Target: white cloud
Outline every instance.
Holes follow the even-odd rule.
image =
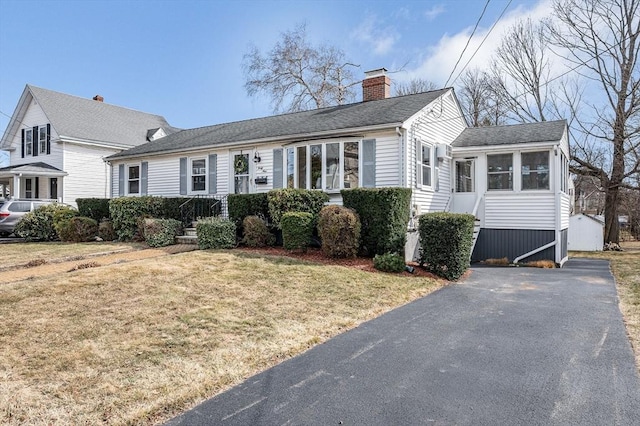
[[[433,6],[429,9],[424,12],[424,16],[426,17],[428,21],[430,21],[434,20],[434,19],[445,11],[445,7],[441,4],[438,4]]]
[[[384,27],[382,22],[373,15],[368,15],[362,23],[351,33],[351,37],[360,42],[367,44],[372,47],[374,55],[383,55],[390,52],[400,37],[393,27]]]
[[[444,85],[461,53],[473,29],[472,25],[455,34],[446,34],[441,37],[436,44],[425,47],[421,57],[417,59],[415,67],[408,69],[407,73],[397,76],[397,80],[408,81],[414,78],[423,78],[434,82],[440,85]],[[536,21],[549,16],[551,12],[550,0],[541,0],[530,8],[519,7],[506,13],[489,35],[469,64],[466,69],[474,68],[487,69],[490,62],[492,54],[499,44],[504,33],[519,20],[529,18]],[[453,75],[453,80],[478,48],[489,31],[493,22],[478,27]]]

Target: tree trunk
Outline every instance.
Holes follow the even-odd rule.
[[[618,186],[610,185],[606,191],[604,216],[605,216],[604,242],[605,244],[610,242],[619,243],[619,232],[618,209],[618,200],[619,188]]]

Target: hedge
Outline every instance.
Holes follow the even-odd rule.
[[[143,225],[143,235],[145,240],[150,247],[162,247],[175,244],[175,237],[181,233],[182,227],[182,222],[174,219],[145,219]]]
[[[141,197],[123,197],[112,199],[109,204],[110,215],[114,230],[121,241],[131,240],[137,236],[139,219],[147,217],[154,218],[163,218],[165,201],[161,197],[143,196]]]
[[[335,258],[348,257],[355,257],[358,251],[361,228],[360,220],[357,213],[353,210],[342,206],[334,205],[327,205],[319,212],[318,230],[322,243],[321,247],[323,251],[327,256]]]
[[[473,235],[475,216],[467,214],[441,213],[429,213],[419,216],[420,258],[419,262],[429,271],[449,280],[456,280],[469,268]]]
[[[240,227],[247,216],[259,216],[266,220],[269,220],[269,207],[266,193],[260,193],[256,194],[229,194],[227,198],[229,218],[233,222]]]
[[[80,216],[92,218],[97,222],[99,222],[103,219],[109,219],[109,199],[103,198],[77,198],[76,201],[78,207],[78,211]]]
[[[57,224],[78,215],[77,210],[69,206],[55,203],[41,206],[31,212],[25,214],[16,227],[14,233],[19,236],[28,240],[50,241],[54,241],[59,238],[56,229]]]
[[[71,218],[65,219],[58,222],[55,226],[56,231],[61,241],[68,242],[85,242],[94,241],[98,233],[98,222],[91,217],[77,216]]]
[[[200,249],[223,249],[234,248],[236,245],[236,228],[234,223],[229,220],[216,217],[212,217],[198,221],[196,228],[198,243]]]
[[[272,190],[267,193],[269,214],[273,223],[277,228],[281,228],[281,220],[284,214],[288,212],[305,212],[312,214],[312,227],[316,226],[318,219],[318,215],[324,204],[329,201],[329,195],[323,191],[315,190],[285,188]]]
[[[392,272],[397,273],[405,271],[405,262],[403,257],[395,253],[387,253],[383,254],[374,256],[373,260],[374,268],[384,272]]]
[[[361,224],[360,253],[364,256],[372,257],[377,254],[396,253],[403,256],[406,239],[407,226],[410,218],[411,189],[405,188],[358,188],[354,189],[342,190],[343,205],[356,211],[359,215]]]
[[[281,223],[283,238],[283,247],[288,250],[305,250],[309,244],[313,233],[313,214],[306,212],[287,212],[282,215]]]
[[[264,220],[258,216],[248,216],[244,218],[242,225],[243,233],[242,243],[250,247],[258,247],[271,246],[275,244],[275,237],[269,230]]]

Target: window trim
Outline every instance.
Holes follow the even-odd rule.
[[[516,167],[516,163],[515,159],[517,152],[504,152],[500,153],[487,154],[486,159],[486,191],[507,192],[511,192],[515,191],[516,182],[515,181],[516,177],[516,173],[514,171]],[[503,156],[508,154],[511,158],[511,169],[509,170],[497,172],[489,172],[489,158],[497,156]],[[498,188],[490,188],[490,181],[489,177],[492,175],[504,175],[506,174],[511,176],[511,187],[506,189]]]
[[[476,167],[476,163],[475,159],[471,158],[471,159],[460,158],[453,160],[454,164],[454,180],[455,178],[454,187],[454,192],[458,194],[471,194],[476,192],[476,185],[477,187],[475,172]],[[458,165],[460,163],[471,163],[469,180],[471,184],[471,190],[467,191],[459,191],[459,187],[458,172],[459,168]]]
[[[229,156],[230,168],[229,172],[230,176],[229,183],[229,194],[237,194],[235,182],[236,176],[247,176],[247,194],[255,193],[255,188],[252,184],[252,178],[254,174],[252,157],[251,153],[254,151],[250,150],[246,150],[242,149],[244,150],[230,151]],[[248,164],[247,170],[247,174],[236,175],[235,170],[235,159],[236,155],[246,155]]]
[[[195,157],[188,157],[188,177],[189,187],[188,194],[203,194],[208,192],[209,179],[208,178],[208,156],[197,156]],[[201,174],[193,174],[193,161],[199,161],[204,160],[204,165],[202,169],[205,171]],[[194,183],[193,178],[197,176],[204,176],[204,188],[201,190],[194,190]]]
[[[520,191],[527,192],[537,192],[548,191],[552,190],[551,167],[551,153],[548,149],[546,150],[539,150],[523,151],[519,152],[520,158]],[[524,188],[523,156],[527,154],[538,154],[541,153],[545,153],[547,156],[547,188]],[[540,174],[538,170],[529,170],[529,173],[535,173],[536,175]]]
[[[125,165],[125,195],[130,196],[141,196],[141,185],[142,187],[141,172],[142,170],[141,163],[132,163]],[[138,179],[130,179],[130,169],[136,167],[138,168]],[[130,182],[134,181],[138,181],[138,192],[130,192]]]
[[[25,133],[24,137],[25,143],[25,157],[28,156],[33,156],[33,129],[31,128],[27,128],[29,129],[25,129]],[[32,137],[28,140],[28,134]]]
[[[415,166],[416,174],[416,184],[417,188],[432,191],[437,191],[437,185],[436,178],[437,180],[436,171],[438,165],[436,156],[437,144],[427,141],[421,139],[417,139],[416,148]],[[429,147],[429,165],[427,166],[423,163],[423,147]],[[424,184],[424,168],[429,167],[429,184]]]
[[[47,151],[47,141],[48,137],[47,126],[45,125],[40,125],[42,126],[38,126],[38,150],[39,154],[44,155],[46,155]],[[44,135],[44,139],[42,139],[41,135]]]

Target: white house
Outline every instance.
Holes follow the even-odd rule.
[[[103,103],[102,96],[86,99],[28,85],[24,90],[0,143],[0,148],[9,152],[9,167],[0,168],[0,184],[8,187],[15,198],[30,198],[55,199],[75,206],[75,199],[89,197],[104,198],[110,196],[111,170],[104,158],[126,149],[157,139],[178,130],[170,126],[163,117]]]
[[[592,216],[584,214],[576,214],[569,217],[568,249],[576,251],[602,251],[604,246],[603,242],[604,238],[604,221],[598,219]]]
[[[113,175],[111,193],[114,197],[143,195],[204,197],[240,193],[256,193],[287,187],[323,190],[330,194],[332,202],[341,203],[340,190],[359,187],[404,187],[412,189],[412,207],[415,214],[437,211],[469,212],[478,216],[482,229],[473,258],[506,257],[513,261],[546,258],[561,264],[566,260],[566,236],[568,224],[568,145],[565,121],[493,128],[472,129],[468,126],[452,88],[398,97],[389,97],[390,80],[383,69],[367,72],[363,85],[363,102],[185,130],[109,156]],[[528,239],[527,244],[513,245],[522,239]]]

